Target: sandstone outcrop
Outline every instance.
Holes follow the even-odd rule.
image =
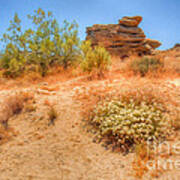
[[[150,47],[154,49],[158,48],[161,44],[159,41],[150,39],[145,39],[145,43],[149,45]]]
[[[119,24],[120,24],[131,27],[137,27],[142,20],[142,17],[140,16],[128,17],[127,16],[123,17],[123,18],[119,20]]]
[[[146,37],[142,29],[138,27],[139,23],[143,20],[141,16],[127,17],[127,16],[120,19],[118,24],[110,24],[106,25],[96,24],[91,27],[87,27],[86,31],[87,35],[86,40],[91,40],[92,44],[93,47],[97,45],[100,45],[105,47],[111,54],[121,56],[128,56],[135,53],[136,54],[140,55],[147,54],[151,54],[152,50],[160,46],[161,44],[160,42],[156,40],[146,39]]]
[[[172,49],[177,50],[175,51],[180,51],[180,43],[176,43]]]

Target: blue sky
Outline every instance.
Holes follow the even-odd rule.
[[[140,15],[144,18],[140,26],[144,31],[147,37],[158,40],[162,42],[162,46],[158,49],[166,49],[172,47],[176,43],[180,42],[180,0],[0,0],[0,37],[5,32],[9,25],[9,21],[13,18],[15,12],[17,12],[19,16],[22,21],[22,25],[25,29],[29,27],[29,23],[27,20],[26,15],[31,13],[39,7],[46,11],[52,11],[54,15],[60,24],[65,18],[69,21],[76,20],[79,25],[79,34],[82,40],[84,39],[86,34],[85,33],[86,27],[95,24],[111,24],[118,23],[118,19],[122,18],[124,16],[129,16]]]

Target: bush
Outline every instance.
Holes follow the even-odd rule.
[[[159,59],[146,57],[143,57],[139,59],[134,59],[136,60],[132,61],[131,66],[131,68],[134,72],[135,73],[137,74],[138,72],[141,76],[145,76],[148,72],[156,72],[159,68],[163,67],[163,64]]]
[[[25,67],[24,63],[23,59],[24,61],[23,57],[21,57],[15,58],[17,57],[11,58],[12,57],[5,55],[7,56],[3,56],[3,58],[1,60],[1,67],[4,68],[3,76],[5,77],[9,77],[14,78],[18,76],[22,73],[24,72]]]
[[[22,32],[21,21],[16,13],[13,20],[10,23],[10,27],[9,27],[1,40],[4,42],[5,48],[2,52],[0,56],[1,63],[0,64],[4,71],[4,76],[14,77],[18,76],[26,71],[27,67],[34,65],[38,68],[35,69],[43,76],[45,76],[53,65],[63,66],[65,70],[70,64],[76,60],[79,53],[79,41],[77,28],[78,28],[77,22],[69,23],[66,21],[64,21],[61,28],[54,17],[53,17],[51,12],[46,13],[40,8],[35,11],[33,15],[28,15],[28,19],[30,19],[33,25],[33,29],[29,28]]]
[[[109,66],[111,63],[111,58],[109,52],[104,48],[100,46],[97,46],[93,49],[91,46],[91,42],[89,41],[84,41],[81,46],[82,53],[81,56],[82,61],[81,63],[81,67],[84,72],[89,72],[87,73],[96,72],[99,77],[105,76],[104,75],[104,73],[107,69],[108,71]]]
[[[0,40],[3,41],[5,44],[5,48],[1,55],[1,63],[0,61],[1,69],[2,67],[5,71],[4,72],[4,76],[9,77],[15,77],[22,73],[24,71],[24,67],[26,62],[26,57],[25,59],[26,53],[26,46],[25,48],[24,43],[20,22],[21,24],[21,20],[19,19],[17,14],[15,14],[14,18],[10,23],[8,30],[9,33],[5,34],[3,34],[3,38]]]
[[[166,116],[165,116],[163,112],[163,108],[159,105],[155,103],[151,104],[145,102],[137,103],[132,99],[128,102],[117,99],[113,99],[115,100],[106,101],[98,103],[93,113],[92,117],[92,121],[96,126],[99,132],[100,136],[105,137],[111,137],[115,141],[116,141],[118,145],[122,146],[123,145],[128,147],[134,144],[144,143],[146,140],[152,140],[155,138],[161,141],[167,134],[168,120]]]
[[[104,83],[97,83],[92,86],[88,86],[78,90],[74,97],[82,102],[82,115],[85,123],[90,129],[90,131],[94,131],[98,133],[102,137],[100,137],[104,142],[106,141],[114,146],[119,145],[123,146],[123,140],[126,147],[138,143],[142,142],[138,137],[141,137],[141,132],[137,132],[140,134],[128,135],[124,134],[123,136],[118,126],[124,127],[126,123],[131,123],[129,127],[140,124],[142,125],[141,130],[143,126],[148,130],[148,126],[152,126],[155,131],[142,133],[142,140],[143,142],[149,134],[149,139],[153,136],[157,137],[158,133],[163,132],[157,139],[160,141],[163,137],[168,136],[169,132],[173,132],[174,128],[179,129],[179,119],[180,109],[179,94],[180,96],[179,88],[164,82],[158,81],[160,82],[150,80],[145,78],[135,78],[135,77],[131,79],[121,79]],[[139,118],[135,116],[135,112],[139,113]],[[160,128],[159,124],[162,124],[162,129]],[[162,130],[166,127],[165,131]],[[146,119],[148,120],[146,123]],[[137,122],[134,120],[138,120]]]

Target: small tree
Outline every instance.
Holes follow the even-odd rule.
[[[79,46],[80,40],[78,37],[78,29],[77,31],[78,26],[76,22],[70,23],[69,23],[66,21],[64,21],[63,28],[59,30],[61,35],[57,37],[59,38],[57,42],[59,42],[58,46],[57,47],[57,55],[55,56],[59,56],[59,63],[63,65],[64,69],[65,69],[70,65],[76,60],[79,53]]]
[[[33,20],[33,25],[34,23],[36,27],[37,26],[35,34],[32,43],[31,41],[31,46],[32,52],[34,51],[36,56],[38,54],[40,58],[38,61],[39,62],[41,67],[45,69],[46,68],[47,70],[47,65],[51,64],[55,61],[56,61],[66,69],[76,58],[78,50],[79,41],[78,34],[78,29],[77,31],[78,26],[76,22],[70,23],[65,20],[63,23],[62,27],[59,26],[57,22],[53,17],[51,12],[45,13],[42,9],[38,9],[33,16],[29,15],[28,16],[29,18]]]
[[[30,62],[35,64],[38,65],[38,69],[42,76],[46,75],[47,71],[48,71],[49,67],[53,60],[55,52],[55,45],[53,41],[53,36],[55,25],[56,24],[57,24],[56,20],[53,17],[51,12],[49,12],[46,14],[43,10],[39,8],[38,10],[35,10],[33,15],[28,15],[28,18],[33,21],[31,22],[33,23],[35,28],[34,30],[30,29],[28,30],[32,32],[32,36],[30,40],[29,41],[30,58]]]
[[[69,23],[65,20],[61,28],[53,16],[51,12],[46,13],[40,8],[37,10],[35,10],[33,15],[28,15],[28,19],[30,19],[35,28],[26,29],[23,33],[20,23],[21,21],[16,13],[14,19],[10,22],[10,26],[7,33],[3,35],[2,41],[5,41],[6,46],[1,58],[1,67],[5,69],[5,74],[18,75],[22,72],[27,69],[28,66],[33,64],[37,67],[36,69],[40,72],[42,76],[46,75],[49,69],[53,64],[57,64],[63,66],[65,70],[70,64],[76,60],[79,53],[79,46],[78,29],[77,31],[78,26],[76,22]]]

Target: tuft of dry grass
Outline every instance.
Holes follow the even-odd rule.
[[[47,112],[48,117],[48,121],[49,121],[48,125],[54,125],[55,121],[58,117],[58,113],[55,107],[56,103],[54,102],[49,101],[49,99],[45,99],[44,101],[44,105],[47,106],[48,106],[48,114]]]
[[[55,108],[53,107],[55,106],[50,106],[50,109],[48,113],[49,125],[54,125],[56,118],[57,120],[58,114]]]
[[[8,122],[9,120],[12,116],[21,112],[25,106],[25,105],[30,103],[30,101],[32,101],[34,97],[32,93],[26,92],[18,92],[5,98],[1,106],[0,113],[0,144],[7,142],[10,138],[11,140],[12,135],[14,135],[16,134],[13,129],[8,126]]]
[[[2,108],[0,110],[0,122],[5,128],[6,130],[8,127],[8,121],[10,117],[21,112],[25,105],[25,103],[27,103],[34,98],[33,94],[28,92],[18,92],[14,94],[7,97],[3,102]]]

